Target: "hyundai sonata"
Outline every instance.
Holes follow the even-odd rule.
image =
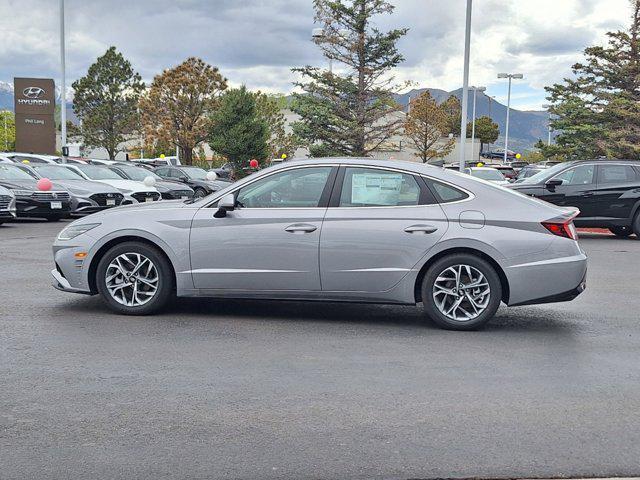
[[[492,318],[501,302],[510,306],[571,300],[584,290],[587,260],[578,243],[573,222],[578,210],[557,207],[469,176],[422,164],[361,159],[322,159],[288,162],[265,169],[204,198],[119,207],[75,221],[60,233],[54,245],[54,287],[64,291],[100,295],[113,311],[126,314],[147,314],[158,311],[176,296],[313,300],[402,304],[423,303],[426,315],[442,327],[461,330],[478,328]]]

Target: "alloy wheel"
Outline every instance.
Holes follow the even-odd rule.
[[[111,297],[117,302],[125,306],[134,307],[142,306],[151,300],[158,290],[159,276],[156,267],[149,258],[139,253],[130,252],[118,255],[109,264],[105,273],[105,285]]]
[[[449,319],[458,322],[465,322],[473,320],[482,314],[489,305],[491,293],[489,282],[481,271],[471,265],[459,264],[447,268],[439,274],[433,284],[432,293],[435,304],[439,311]]]

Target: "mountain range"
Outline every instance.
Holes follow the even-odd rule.
[[[511,109],[510,118],[510,128],[509,143],[510,149],[521,151],[531,148],[538,139],[547,139],[548,115],[546,111],[524,111]],[[501,103],[482,93],[478,93],[476,104],[476,116],[489,116],[499,125],[501,134],[495,145],[500,146],[505,141],[503,136],[505,129],[507,107]],[[414,89],[408,92],[396,95],[396,101],[402,105],[406,110],[410,100],[427,90],[439,104],[452,95],[462,100],[462,89],[448,91],[432,88]],[[13,111],[14,107],[13,84],[0,81],[0,110],[6,109]],[[72,102],[67,101],[67,118],[74,123],[78,122],[72,108]],[[469,118],[471,115],[473,98],[470,93],[468,106]],[[57,103],[59,103],[60,95],[58,90],[57,95]]]

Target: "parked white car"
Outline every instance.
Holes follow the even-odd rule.
[[[472,176],[495,184],[502,185],[508,185],[509,182],[500,171],[494,168],[488,167],[471,167],[464,170],[465,173]]]
[[[73,165],[65,164],[64,166],[79,174],[85,179],[104,183],[112,186],[123,192],[124,198],[121,205],[150,202],[161,200],[161,194],[156,188],[147,186],[139,182],[124,179],[118,174],[106,167],[94,165]]]
[[[61,163],[61,158],[57,156],[41,154],[37,154],[14,152],[11,152],[4,154],[4,155],[11,160],[16,163],[25,163],[25,161],[29,163],[46,164],[56,164]]]

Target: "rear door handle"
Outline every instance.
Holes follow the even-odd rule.
[[[583,197],[589,197],[594,195],[594,192],[586,192],[581,195]]]
[[[285,231],[296,234],[305,233],[309,233],[313,232],[317,230],[317,226],[310,224],[306,224],[303,223],[299,224],[292,224],[285,228]]]
[[[432,225],[413,225],[408,227],[407,227],[403,230],[407,233],[418,233],[429,234],[433,233],[437,231],[437,227],[436,227]]]

